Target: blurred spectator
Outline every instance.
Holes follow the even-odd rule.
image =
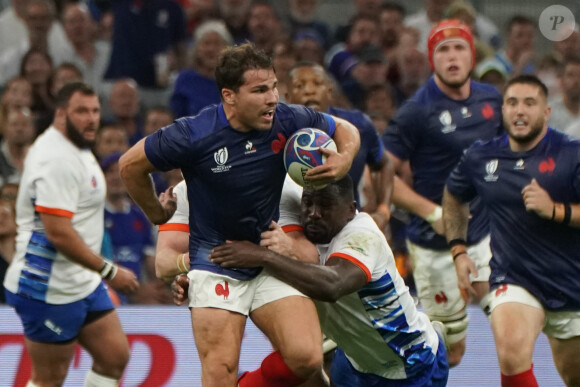
[[[15,214],[13,206],[6,202],[0,200],[0,304],[5,304],[5,295],[3,283],[7,267],[12,260],[15,249],[16,227]]]
[[[140,94],[137,83],[131,79],[121,79],[113,83],[109,100],[109,107],[111,111],[110,116],[105,119],[105,123],[114,123],[123,127],[127,134],[130,146],[136,143],[143,137],[143,121],[140,115]]]
[[[427,38],[432,27],[444,17],[444,13],[447,7],[451,4],[453,0],[425,0],[424,7],[417,12],[408,16],[405,20],[405,24],[420,31],[420,39],[418,47],[425,51],[427,47]],[[501,44],[501,40],[499,30],[491,20],[481,14],[477,14],[475,18],[475,30],[481,40],[495,49],[499,48]]]
[[[284,102],[285,100],[287,91],[288,75],[289,70],[297,63],[297,59],[293,44],[287,40],[281,40],[276,43],[273,50],[272,59],[273,66],[276,72],[276,76],[278,81],[277,89],[278,89],[280,101]]]
[[[49,55],[43,51],[35,50],[31,50],[23,57],[20,69],[20,76],[25,77],[32,87],[32,103],[31,108],[36,128],[38,134],[42,132],[47,128],[42,125],[46,122],[51,121],[52,113],[54,106],[54,99],[50,89],[50,82],[53,71],[53,63]]]
[[[286,21],[288,25],[291,38],[295,39],[298,34],[305,30],[314,32],[319,37],[322,46],[324,50],[329,48],[331,43],[332,38],[330,29],[326,21],[319,20],[316,16],[317,6],[317,0],[288,0],[288,5],[289,7]]]
[[[215,0],[175,0],[180,4],[181,4],[185,12],[187,24],[187,32],[190,34],[194,32],[198,26],[207,20],[217,18],[218,14],[217,5]]]
[[[580,132],[570,132],[570,127],[575,124],[580,124],[580,59],[569,59],[565,64],[560,75],[561,94],[552,97],[549,102],[551,109],[550,117],[548,123],[550,127],[566,132],[580,139]]]
[[[34,140],[36,133],[29,108],[12,108],[7,111],[2,140],[0,142],[0,186],[10,183],[19,183],[24,164],[24,160],[29,147]]]
[[[365,94],[364,103],[364,112],[369,115],[373,121],[381,124],[378,126],[375,122],[375,127],[381,136],[386,128],[387,124],[390,119],[396,113],[396,106],[394,94],[392,87],[388,83],[384,82],[369,87]]]
[[[315,30],[309,30],[305,29],[298,32],[294,36],[294,48],[295,56],[297,61],[307,61],[317,63],[323,65],[325,53],[323,40]]]
[[[144,136],[147,136],[162,128],[171,124],[174,120],[174,116],[171,111],[167,108],[162,106],[158,106],[147,109],[145,113]]]
[[[53,3],[49,0],[28,0],[26,5],[24,19],[27,32],[27,36],[17,44],[1,52],[0,59],[0,84],[4,84],[10,79],[18,74],[19,67],[26,53],[32,50],[45,52],[52,58],[56,58],[61,57],[64,51],[68,48],[68,44],[67,40],[53,42],[49,44],[48,38],[48,34],[53,24],[57,22]]]
[[[272,5],[266,1],[258,0],[260,1],[255,1],[251,4],[248,20],[248,31],[249,29],[251,39],[256,46],[271,55],[276,42],[283,39],[288,38],[287,33],[284,29],[281,22]]]
[[[83,81],[92,86],[100,96],[103,92],[101,85],[103,84],[104,76],[111,54],[110,43],[105,41],[97,41],[95,34],[95,23],[92,18],[87,7],[84,3],[70,3],[65,6],[62,17],[63,26],[68,40],[71,45],[71,49],[66,52],[61,58],[54,58],[57,63],[69,62],[75,65],[81,72]]]
[[[97,159],[101,160],[110,155],[116,153],[123,153],[129,149],[129,144],[127,134],[125,130],[122,126],[115,124],[108,124],[110,125],[105,125],[100,128],[97,133],[95,146],[93,150]]]
[[[578,56],[580,52],[580,30],[578,24],[575,24],[574,29],[570,35],[566,38],[562,40],[557,41],[553,41],[553,47],[552,54],[557,61],[561,64],[570,59],[574,58]]]
[[[353,106],[358,109],[364,110],[364,98],[368,89],[373,86],[382,84],[386,81],[388,68],[386,59],[380,47],[375,45],[367,45],[360,50],[357,55],[357,63],[350,73],[350,77],[341,83],[341,88]]]
[[[221,18],[225,22],[228,29],[234,40],[235,44],[243,44],[246,40],[250,40],[251,37],[248,28],[248,22],[251,0],[217,0],[218,2],[219,13]]]
[[[346,44],[339,43],[332,47],[326,55],[325,59],[325,63],[328,70],[339,83],[348,78],[352,69],[357,62],[356,53],[366,45],[373,44],[371,45],[380,46],[380,25],[376,13],[374,16],[360,15],[355,16],[351,21],[352,26],[349,32]]]
[[[14,108],[30,108],[32,104],[32,88],[29,82],[23,77],[15,77],[8,82],[0,98],[0,134],[1,136],[7,111]]]
[[[479,81],[493,85],[499,92],[503,92],[504,85],[507,80],[507,73],[502,63],[495,58],[494,57],[486,59],[477,65],[474,72]]]
[[[449,19],[455,19],[461,21],[469,27],[473,35],[476,54],[475,60],[476,64],[484,59],[492,56],[495,54],[495,50],[491,46],[480,39],[476,27],[476,20],[477,14],[475,9],[467,0],[455,0],[448,6],[444,12],[444,18]]]
[[[122,303],[153,304],[165,304],[171,303],[172,299],[167,286],[155,277],[154,259],[155,255],[152,225],[141,211],[131,200],[119,175],[118,161],[121,155],[116,153],[101,159],[101,166],[104,173],[107,186],[105,209],[105,227],[108,232],[113,249],[113,261],[133,271],[138,278],[141,286],[138,291],[129,296],[119,295]]]
[[[181,70],[184,66],[185,60],[185,46],[187,37],[184,12],[181,6],[173,0],[151,0],[145,1],[117,0],[112,2],[112,10],[114,18],[112,46],[109,64],[105,74],[105,79],[113,81],[124,78],[133,78],[139,86],[142,99],[145,106],[151,106],[161,104],[168,104],[170,90],[168,90],[169,77],[172,72]]]
[[[355,0],[353,1],[355,8],[354,15],[362,15],[367,17],[376,18],[379,16],[383,0]],[[347,42],[353,24],[354,23],[350,22],[346,25],[339,26],[336,28],[334,40],[338,43],[343,42]]]
[[[405,8],[397,3],[388,1],[382,4],[379,15],[381,39],[380,45],[384,52],[390,62],[396,63],[396,55],[400,40],[400,35],[404,28],[403,22],[405,15]]]
[[[11,49],[17,48],[26,42],[34,41],[38,39],[46,40],[49,48],[54,48],[55,52],[59,51],[56,47],[61,47],[66,44],[65,34],[61,25],[55,18],[54,7],[52,2],[38,2],[27,0],[11,0],[11,6],[4,9],[0,14],[0,53],[5,53]],[[0,84],[6,83],[4,81],[11,78],[10,74],[0,74],[0,79],[4,80]],[[18,60],[13,65],[17,71],[20,61]],[[32,29],[35,36],[29,37],[29,30]],[[37,25],[40,25],[41,37],[36,31],[38,31]],[[26,47],[22,52],[23,55],[30,47]]]
[[[191,68],[182,70],[175,81],[173,93],[170,102],[171,108],[176,117],[191,116],[195,115],[207,105],[219,103],[221,99],[219,90],[215,80],[215,70],[221,50],[227,46],[233,44],[233,40],[224,23],[216,20],[210,20],[201,24],[194,33],[194,44],[191,54]]]
[[[497,53],[496,57],[503,65],[507,74],[511,77],[521,74],[532,74],[535,70],[535,66],[534,62],[535,58],[534,48],[535,40],[535,22],[526,16],[516,15],[511,18],[507,24],[506,37],[506,44],[505,49]]]
[[[403,47],[398,50],[397,58],[399,74],[399,79],[395,86],[396,98],[396,104],[399,106],[416,92],[427,80],[431,73],[427,57],[424,53],[415,47]]]

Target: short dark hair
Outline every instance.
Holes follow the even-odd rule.
[[[512,78],[508,80],[504,88],[503,94],[505,94],[510,87],[515,84],[525,84],[537,86],[546,99],[548,98],[548,90],[546,86],[537,76],[529,74],[523,74]]]
[[[320,64],[316,62],[303,60],[299,61],[292,66],[291,67],[288,71],[288,76],[290,77],[291,75],[296,69],[301,68],[312,68],[310,69],[320,68],[324,73],[327,77],[328,77],[326,69]]]
[[[355,200],[354,193],[354,184],[352,178],[348,174],[338,180],[328,184],[323,190],[327,190],[333,188],[331,187],[336,187],[338,196],[343,199],[349,202],[349,203]],[[304,191],[314,191],[314,188],[304,188]]]
[[[521,25],[531,25],[535,28],[535,24],[534,21],[526,16],[522,15],[514,15],[514,16],[510,18],[506,26],[506,32],[508,35],[511,31],[514,25],[520,24]]]
[[[406,8],[400,4],[396,2],[392,1],[385,1],[381,6],[381,12],[384,11],[394,11],[400,13],[404,18],[406,15]]]
[[[220,55],[218,63],[215,72],[216,82],[220,91],[225,88],[230,89],[237,92],[244,81],[244,73],[250,69],[263,69],[274,70],[272,63],[271,57],[267,55],[265,51],[258,49],[252,42],[247,42],[241,45],[226,47]]]
[[[92,87],[87,84],[83,82],[71,82],[64,85],[58,92],[56,98],[56,108],[62,108],[67,106],[70,99],[74,93],[79,92],[86,96],[92,96],[96,94]]]

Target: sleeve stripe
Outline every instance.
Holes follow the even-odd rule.
[[[176,231],[189,232],[189,225],[185,224],[177,223],[167,223],[160,225],[158,230],[159,232],[164,231]]]
[[[359,260],[354,257],[351,256],[343,253],[332,253],[334,254],[330,255],[329,259],[332,258],[337,257],[345,259],[359,267],[365,274],[367,278],[367,282],[371,282],[371,274],[367,266],[365,265]]]
[[[282,230],[286,233],[292,232],[295,231],[302,231],[303,229],[303,227],[299,225],[295,225],[291,224],[292,225],[288,225],[282,226]]]
[[[72,218],[74,215],[74,213],[70,211],[65,210],[56,208],[42,207],[44,206],[35,205],[35,210],[40,213],[44,213],[68,218]]]

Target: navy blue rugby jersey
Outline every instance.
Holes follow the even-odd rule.
[[[441,203],[445,181],[462,156],[463,152],[477,140],[488,140],[502,132],[501,113],[502,98],[494,87],[470,80],[471,90],[470,96],[464,100],[453,100],[446,96],[437,86],[432,76],[399,110],[389,124],[382,139],[386,149],[402,160],[409,160],[413,173],[414,191],[436,203]],[[445,238],[436,234],[427,221],[413,215],[407,229],[407,238],[422,247],[440,250],[448,249]],[[474,200],[470,209],[472,216],[469,226],[468,244],[476,243],[485,237],[489,230],[487,218],[481,205],[478,200]]]
[[[257,130],[245,133],[236,130],[229,125],[222,104],[203,109],[197,116],[180,118],[171,125],[147,137],[145,147],[146,156],[154,166],[163,171],[180,167],[186,182],[189,204],[190,233],[189,250],[192,267],[227,275],[237,279],[251,279],[259,273],[260,269],[224,269],[210,262],[208,256],[213,247],[224,244],[226,240],[248,240],[259,244],[261,232],[268,230],[271,220],[278,220],[281,191],[286,173],[283,163],[284,146],[288,137],[300,128],[314,127],[325,131],[332,136],[335,130],[335,122],[330,116],[299,105],[288,105],[280,103],[276,108],[272,129],[267,131]]]
[[[534,177],[555,202],[580,203],[580,142],[557,130],[549,129],[547,134],[535,148],[526,152],[511,152],[506,135],[484,143],[477,143],[467,152],[458,166],[452,173],[447,182],[448,190],[465,202],[478,195],[489,212],[492,252],[490,285],[492,290],[501,284],[516,284],[528,289],[548,310],[580,310],[580,229],[541,218],[534,212],[526,211],[521,191]]]
[[[347,110],[334,107],[330,107],[327,112],[332,115],[347,120],[359,129],[360,139],[360,147],[359,151],[355,157],[348,173],[354,182],[354,189],[355,199],[360,208],[360,201],[359,197],[358,186],[363,174],[365,165],[375,166],[379,164],[383,154],[384,148],[374,125],[368,116],[358,110]]]

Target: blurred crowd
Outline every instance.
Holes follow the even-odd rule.
[[[301,61],[317,62],[325,67],[334,83],[332,106],[361,110],[371,118],[378,132],[382,134],[395,112],[431,75],[426,40],[431,27],[442,18],[457,18],[470,27],[475,37],[477,62],[472,77],[500,88],[510,76],[534,72],[549,86],[551,109],[550,126],[580,137],[580,32],[576,27],[564,40],[554,41],[549,52],[540,56],[534,48],[539,32],[536,21],[523,14],[510,15],[507,25],[501,27],[480,13],[466,0],[424,0],[419,9],[406,9],[404,1],[353,0],[354,12],[345,26],[319,17],[317,0],[284,0],[284,13],[279,13],[280,4],[259,0],[9,0],[0,11],[0,277],[13,255],[16,230],[14,206],[21,172],[28,147],[52,122],[56,92],[68,81],[82,80],[94,87],[101,99],[103,118],[94,152],[100,162],[107,181],[106,234],[102,249],[105,256],[135,271],[141,282],[141,290],[128,298],[117,296],[117,303],[170,303],[171,297],[166,285],[155,277],[154,263],[156,230],[130,199],[119,177],[118,162],[120,155],[139,140],[183,116],[194,115],[206,106],[221,102],[213,72],[221,49],[228,45],[251,41],[271,55],[279,82],[280,101],[285,101],[289,68]],[[385,230],[396,256],[400,272],[412,287],[404,240],[406,213],[393,208],[390,224]],[[153,176],[157,192],[161,192],[181,179],[179,170]],[[361,185],[362,204],[374,202]]]

